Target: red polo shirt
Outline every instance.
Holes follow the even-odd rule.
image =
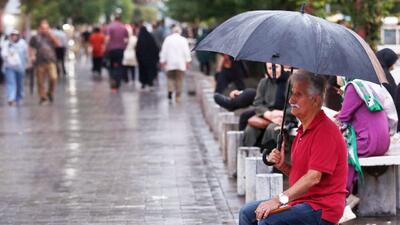
[[[309,189],[309,191],[294,201],[289,204],[294,205],[301,203],[307,203],[315,210],[322,210],[322,219],[336,224],[342,216],[345,207],[346,189],[346,182],[348,170],[347,153],[345,141],[337,126],[327,117],[323,111],[320,111],[313,120],[307,130],[303,130],[302,126],[299,127],[297,136],[295,138],[291,150],[291,159],[292,165],[289,180],[290,187],[295,183],[311,169],[322,172],[322,177],[319,183]]]

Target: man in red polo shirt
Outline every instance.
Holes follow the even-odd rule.
[[[321,76],[316,76],[304,70],[299,70],[290,78],[292,85],[292,92],[289,102],[291,106],[291,112],[302,122],[291,148],[291,165],[285,163],[284,150],[280,152],[274,149],[268,157],[268,161],[275,163],[275,167],[288,175],[290,188],[280,194],[266,201],[257,201],[246,204],[240,211],[239,220],[239,225],[290,225],[326,225],[338,223],[344,211],[346,194],[346,182],[348,169],[347,164],[347,153],[344,139],[338,128],[325,114],[321,109],[325,90],[325,82]],[[288,203],[292,207],[282,212],[270,215],[270,212]]]

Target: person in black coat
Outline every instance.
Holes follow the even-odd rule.
[[[142,26],[139,32],[138,39],[136,47],[136,53],[138,62],[139,72],[139,80],[142,85],[142,89],[147,86],[152,87],[154,79],[157,77],[158,69],[157,67],[159,59],[159,52],[160,50],[153,36],[147,31],[146,27]]]
[[[393,68],[394,65],[398,59],[398,57],[396,53],[392,50],[388,48],[386,48],[377,52],[376,55],[385,73],[388,83],[382,83],[382,84],[388,91],[392,97],[394,101],[396,107],[398,118],[400,118],[400,85],[396,84],[394,79],[390,72]],[[397,130],[400,131],[400,122]]]

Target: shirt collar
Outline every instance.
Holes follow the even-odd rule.
[[[320,110],[313,119],[306,131],[314,129],[325,117],[326,119],[326,116],[323,110]],[[300,134],[304,134],[303,125],[299,125],[301,126],[298,128],[300,132]]]

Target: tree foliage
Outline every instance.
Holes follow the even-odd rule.
[[[374,0],[357,0],[353,1],[343,0],[334,0],[332,2],[337,10],[345,14],[350,16],[353,28],[356,32],[357,31],[374,49],[378,43],[380,39],[380,28],[382,25],[382,19],[390,14],[390,10],[391,11],[395,5],[395,0],[376,1]]]
[[[340,12],[351,17],[351,22],[356,31],[364,30],[366,40],[370,45],[375,46],[379,40],[380,36],[379,34],[382,23],[382,18],[388,15],[393,8],[396,0],[387,0],[383,1],[371,0],[285,0],[193,0],[189,1],[185,0],[168,0],[166,3],[168,10],[168,15],[175,19],[190,22],[204,22],[210,25],[219,23],[241,12],[252,10],[273,10],[277,9],[284,10],[299,10],[301,4],[306,3],[311,14],[322,17],[327,16],[329,12],[326,12],[325,8],[328,3],[334,9],[333,13]]]
[[[32,22],[33,25],[37,25],[40,20],[45,18],[52,24],[57,24],[64,23],[70,20],[75,24],[83,24],[85,23],[90,24],[98,22],[100,16],[104,15],[109,16],[113,14],[117,8],[122,9],[122,18],[126,23],[131,21],[133,10],[133,2],[130,0],[92,0],[88,1],[76,0],[21,0],[21,3],[23,11],[31,16]]]

